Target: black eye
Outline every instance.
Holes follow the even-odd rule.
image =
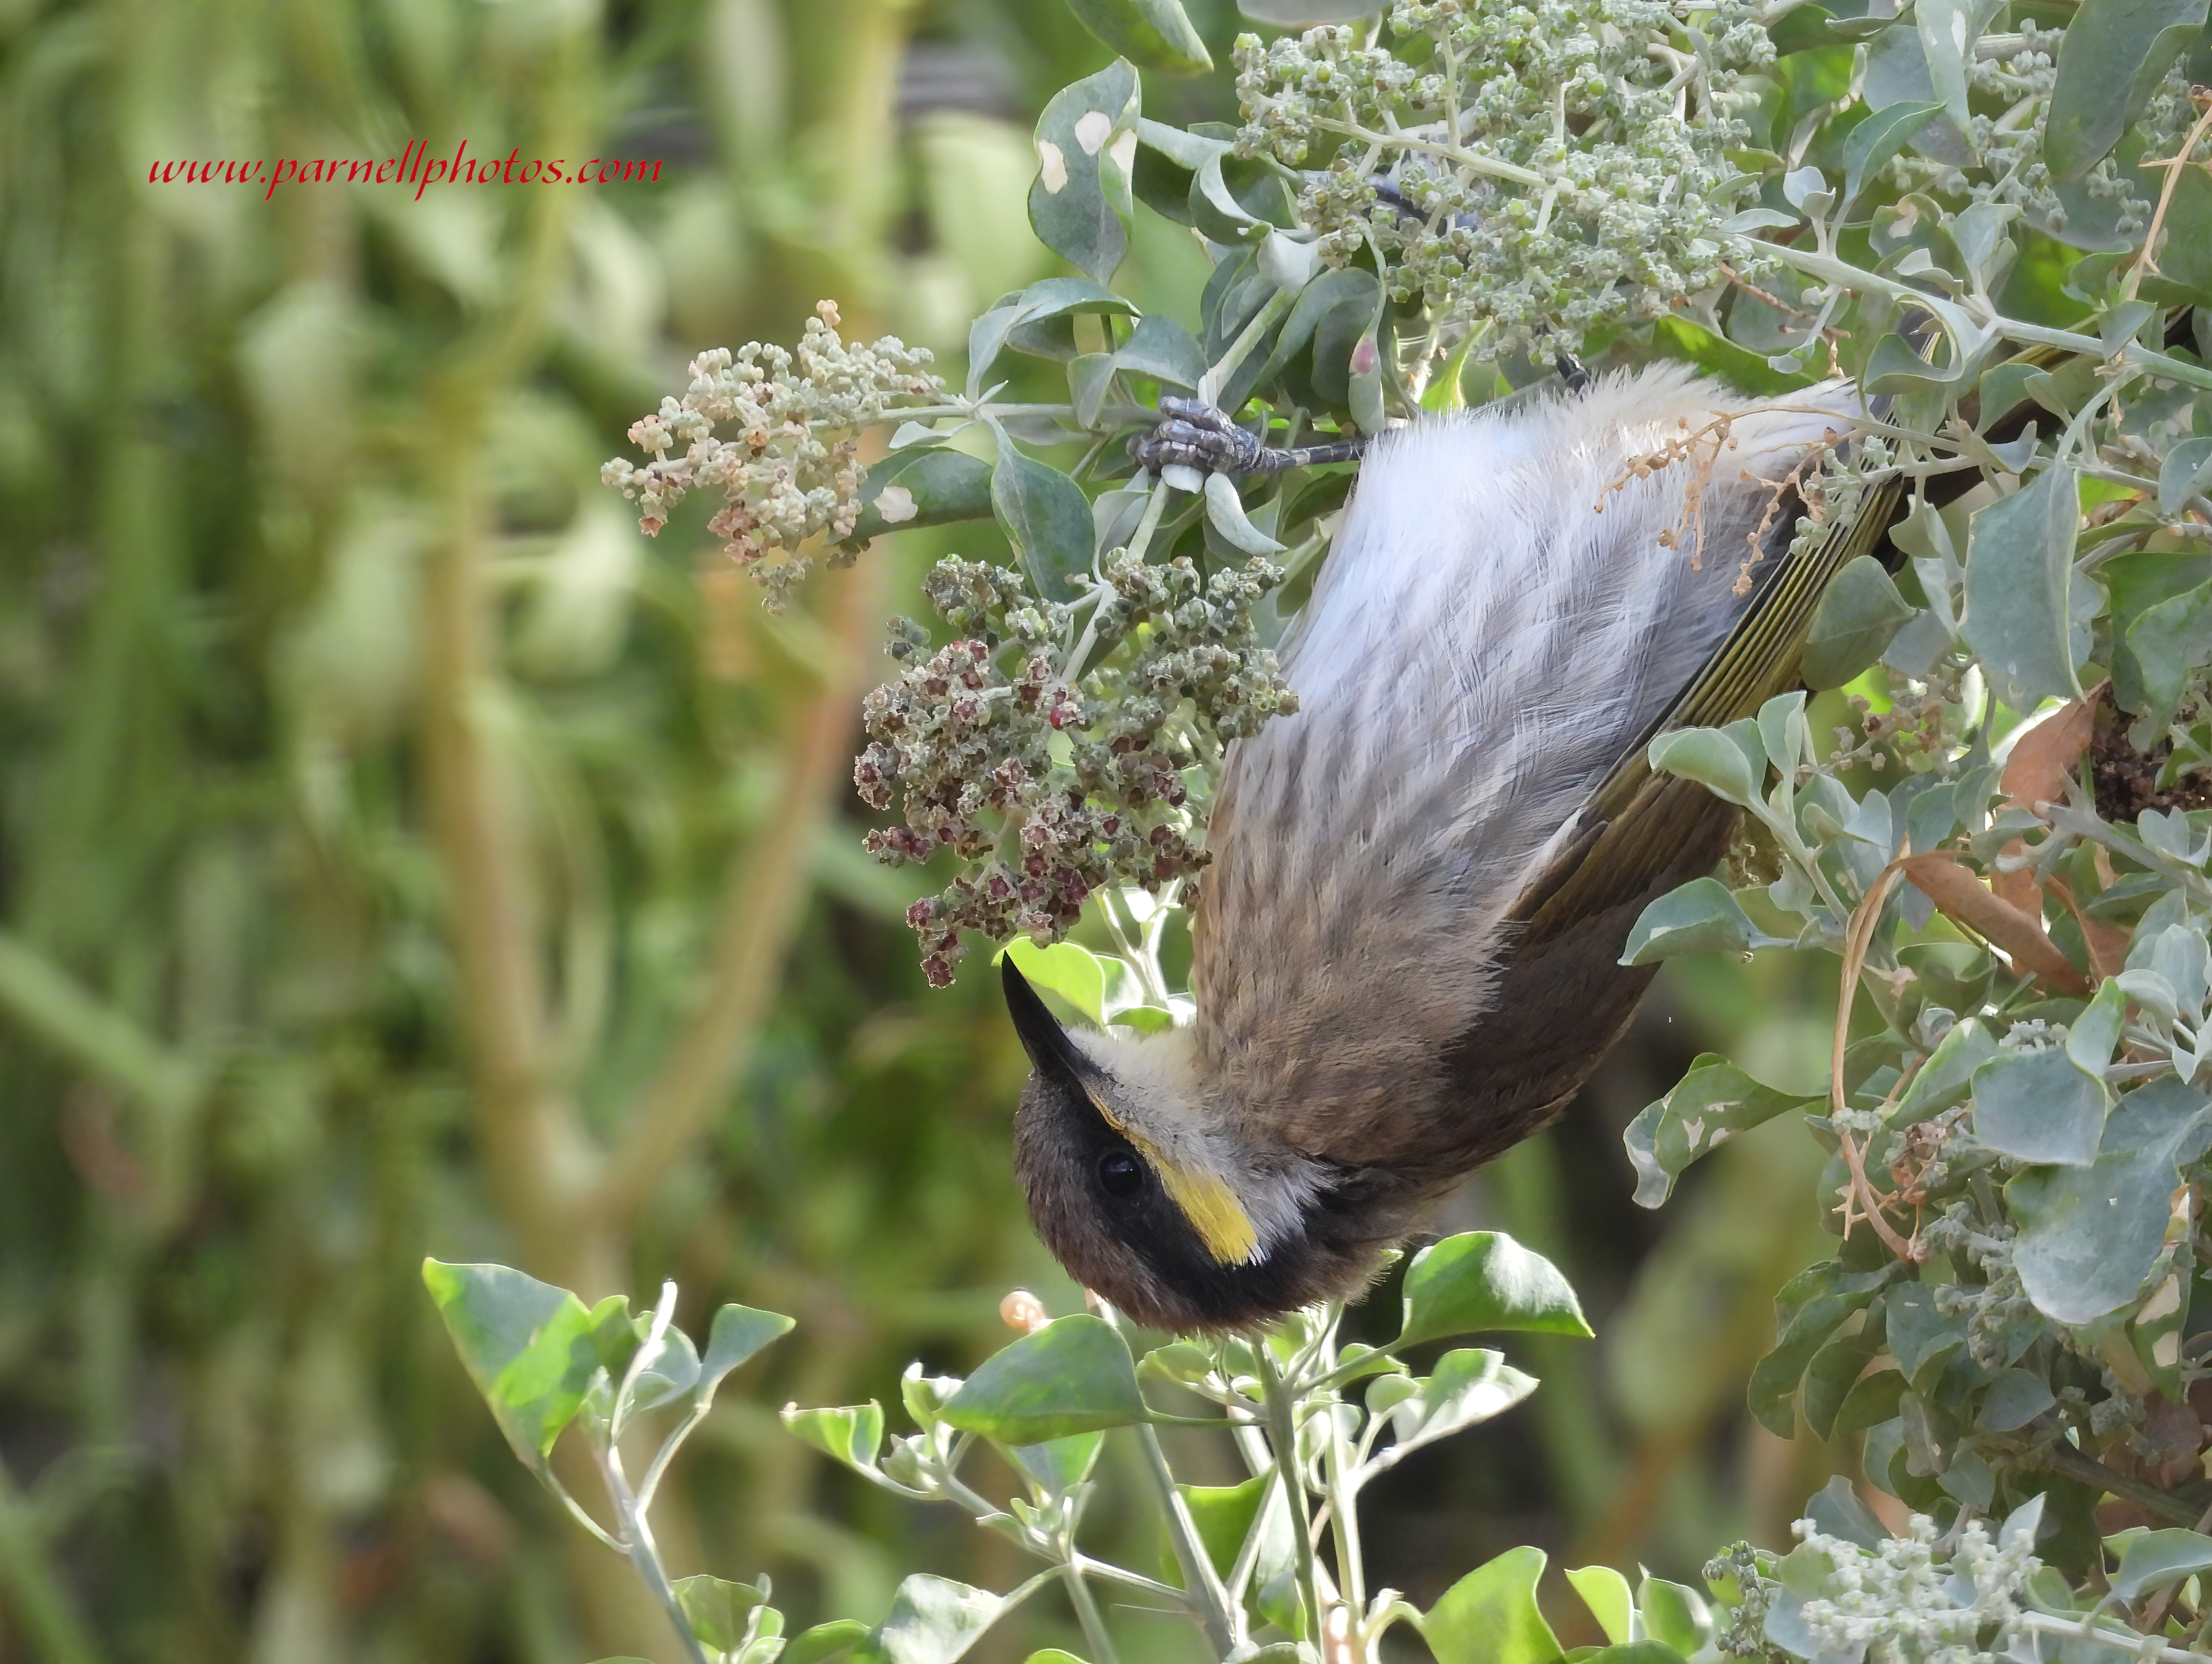
[[[1142,1187],[1144,1178],[1143,1164],[1127,1151],[1110,1151],[1098,1158],[1097,1170],[1100,1184],[1109,1194],[1121,1198],[1132,1197]]]

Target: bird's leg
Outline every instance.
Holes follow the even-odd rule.
[[[1211,404],[1169,396],[1159,401],[1164,420],[1148,434],[1132,441],[1129,452],[1142,469],[1155,474],[1170,465],[1186,465],[1203,472],[1237,474],[1262,473],[1359,459],[1370,442],[1367,436],[1322,445],[1288,449],[1267,446]]]
[[[1594,378],[1587,367],[1567,349],[1554,343],[1553,353],[1555,368],[1571,394],[1578,397],[1586,392],[1593,383]]]

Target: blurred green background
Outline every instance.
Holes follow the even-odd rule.
[[[889,1399],[908,1357],[960,1369],[1004,1339],[995,1304],[1017,1283],[1065,1311],[1080,1297],[1029,1236],[1008,1167],[1007,1125],[1023,1066],[981,954],[952,991],[926,991],[900,914],[922,884],[866,861],[848,783],[857,692],[876,676],[881,626],[939,554],[994,552],[988,527],[889,541],[771,619],[692,517],[647,543],[596,471],[704,346],[793,338],[817,297],[840,302],[848,337],[891,330],[956,362],[972,313],[1054,267],[1026,228],[1030,123],[1052,90],[1108,58],[1054,0],[0,0],[0,1661],[483,1661],[669,1655],[623,1564],[559,1517],[499,1442],[422,1293],[420,1259],[501,1259],[593,1295],[680,1279],[687,1322],[732,1299],[797,1315],[799,1332],[726,1394],[659,1509],[672,1570],[773,1575],[794,1618],[881,1616],[898,1575],[925,1569],[1004,1589],[1025,1573],[1005,1541],[868,1491],[781,1432],[775,1406]],[[1559,1260],[1583,1291],[1601,1339],[1518,1346],[1547,1385],[1532,1404],[1373,1492],[1371,1575],[1422,1600],[1510,1543],[1683,1576],[1735,1534],[1777,1542],[1828,1458],[1753,1429],[1741,1403],[1781,1278],[1818,1253],[1813,1144],[1778,1122],[1704,1165],[1662,1215],[1633,1210],[1620,1129],[1710,1043],[1786,1085],[1818,1083],[1832,991],[1790,963],[1676,970],[1565,1123],[1477,1181],[1443,1224],[1505,1227]],[[601,187],[149,185],[161,161],[451,152],[661,159],[659,183]],[[1206,264],[1185,231],[1150,220],[1121,280],[1149,307],[1192,315]],[[1181,121],[1234,113],[1226,74],[1146,85],[1146,113]],[[1064,1637],[1048,1605],[977,1651],[995,1661]],[[1227,0],[1190,0],[1218,62],[1239,25]]]

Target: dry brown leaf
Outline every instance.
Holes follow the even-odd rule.
[[[2071,702],[2021,738],[2009,754],[2000,779],[2001,789],[2012,803],[2036,812],[2042,803],[2064,800],[2066,780],[2094,737],[2094,690],[2088,698]]]
[[[2094,976],[2100,981],[2123,970],[2132,937],[2127,929],[2090,918],[2077,902],[2069,884],[2063,879],[2054,877],[2045,886],[2063,904],[2081,930]]]
[[[2005,952],[2018,969],[2034,975],[2061,993],[2086,995],[2088,986],[2063,956],[2043,929],[2039,919],[2000,897],[1952,859],[1940,852],[1905,857],[1898,863],[1906,878],[1954,922],[1966,926]]]

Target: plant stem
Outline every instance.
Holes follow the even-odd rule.
[[[1084,1568],[1087,1563],[1071,1546],[1061,1572],[1071,1602],[1098,1664],[1118,1664],[1117,1655],[1097,1601],[1085,1581]]]
[[[617,1451],[611,1442],[600,1459],[601,1470],[622,1530],[626,1555],[636,1574],[661,1603],[692,1664],[714,1664],[693,1631],[665,1573],[644,1512],[627,1483]]]
[[[1263,1341],[1254,1347],[1259,1363],[1267,1417],[1269,1442],[1273,1446],[1276,1471],[1291,1517],[1295,1545],[1297,1576],[1312,1636],[1304,1638],[1318,1638],[1323,1615],[1304,1473],[1297,1449],[1297,1398]]]
[[[1150,1424],[1139,1423],[1134,1429],[1144,1457],[1146,1473],[1161,1508],[1171,1544],[1183,1576],[1188,1598],[1195,1604],[1196,1614],[1218,1655],[1224,1655],[1243,1640],[1240,1608],[1231,1602],[1176,1485],[1156,1432]]]
[[[1279,288],[1267,298],[1236,339],[1201,379],[1197,392],[1199,398],[1208,404],[1218,403],[1221,391],[1268,329],[1288,313],[1294,301],[1291,294]]]

